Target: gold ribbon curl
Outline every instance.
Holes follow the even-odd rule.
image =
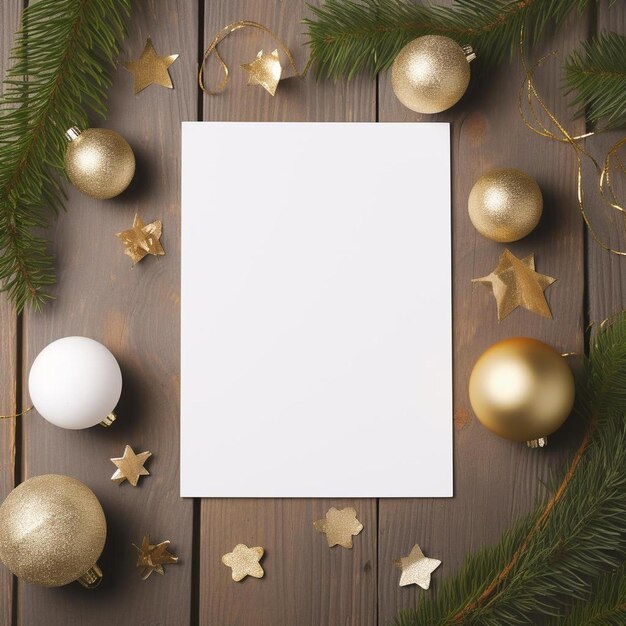
[[[293,76],[300,78],[304,78],[309,70],[312,60],[310,58],[303,70],[299,72],[294,56],[289,48],[273,31],[259,23],[248,20],[242,20],[229,24],[220,30],[206,49],[203,56],[198,75],[198,83],[203,92],[209,95],[218,95],[224,91],[229,81],[229,69],[218,49],[218,45],[226,38],[235,31],[246,28],[253,28],[263,31],[271,37],[285,55],[293,72]],[[204,68],[207,60],[214,53],[219,63],[223,74],[223,78],[217,88],[212,90],[205,86]]]
[[[0,419],[11,419],[15,418],[20,417],[28,413],[32,410],[33,410],[34,406],[30,406],[30,407],[16,414],[2,415],[0,415]]]

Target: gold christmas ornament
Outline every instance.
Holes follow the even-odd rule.
[[[142,221],[137,214],[135,216],[133,226],[129,229],[116,234],[121,241],[125,248],[124,252],[131,258],[134,265],[149,254],[157,256],[164,255],[165,252],[160,242],[160,238],[162,234],[162,221],[156,220],[146,225]]]
[[[282,67],[280,63],[278,49],[276,49],[270,54],[264,54],[263,50],[259,51],[256,58],[251,62],[240,66],[249,74],[248,85],[260,85],[274,97],[282,72]]]
[[[479,283],[490,288],[497,302],[498,321],[502,320],[516,308],[521,306],[539,315],[551,319],[552,315],[544,294],[545,289],[556,281],[557,279],[535,272],[534,255],[532,254],[520,260],[506,248],[496,268],[488,275],[471,281]]]
[[[233,551],[222,556],[222,563],[232,569],[232,579],[237,582],[241,581],[247,576],[251,576],[255,578],[262,578],[265,572],[260,564],[260,561],[264,554],[264,549],[261,547],[254,547],[250,548],[244,544],[237,544]]]
[[[65,157],[66,172],[70,181],[81,193],[97,199],[108,199],[118,195],[126,189],[134,176],[135,168],[135,159],[133,151],[127,141],[119,134],[109,129],[97,128],[87,129],[81,132],[73,126],[66,133],[68,144]]]
[[[169,540],[164,541],[157,544],[151,544],[150,539],[148,535],[144,535],[141,547],[132,544],[138,553],[137,567],[142,578],[145,580],[154,572],[164,576],[164,564],[174,564],[178,562],[178,557],[170,553],[168,549],[170,542]]]
[[[136,454],[130,446],[126,444],[123,456],[119,458],[111,458],[112,463],[118,468],[112,476],[111,480],[119,485],[128,480],[132,486],[137,486],[140,477],[149,475],[148,470],[144,466],[147,460],[151,456],[151,452],[147,451]]]
[[[357,511],[351,507],[345,508],[341,510],[331,507],[326,514],[325,518],[318,520],[314,522],[314,527],[318,532],[326,534],[327,543],[329,547],[334,547],[336,544],[349,549],[353,548],[353,542],[352,537],[358,535],[363,529],[363,525],[357,518]]]
[[[149,37],[139,59],[135,61],[124,62],[123,65],[134,77],[134,93],[137,94],[147,87],[153,84],[159,85],[166,88],[173,89],[173,85],[169,72],[169,68],[179,56],[178,54],[163,56],[158,56]]]
[[[543,202],[541,190],[535,180],[520,170],[512,169],[499,169],[487,173],[479,178],[470,192],[468,203],[469,216],[474,226],[480,234],[491,240],[499,242],[514,242],[526,236],[538,225],[542,214]]]
[[[484,352],[474,366],[469,383],[469,395],[471,404],[477,418],[484,426],[499,436],[516,441],[527,441],[531,447],[547,445],[547,436],[559,428],[567,418],[573,407],[575,391],[573,375],[564,357],[547,344],[532,338],[513,338],[496,343]]]
[[[416,584],[425,590],[429,588],[431,579],[431,575],[441,564],[440,560],[426,557],[423,553],[419,545],[415,544],[408,556],[400,558],[395,564],[402,570],[399,586],[406,586],[412,584]]]
[[[417,38],[405,45],[394,60],[391,71],[391,82],[394,93],[403,105],[418,113],[433,114],[446,110],[456,104],[466,91],[470,78],[470,62],[476,57],[470,46],[462,47],[450,38],[437,35],[428,35]]]
[[[25,582],[51,587],[58,587],[77,580],[85,587],[96,587],[103,576],[96,562],[104,547],[106,535],[106,521],[101,505],[93,492],[81,482],[71,477],[60,475],[43,475],[26,480],[11,492],[0,507],[0,559],[12,573]]]

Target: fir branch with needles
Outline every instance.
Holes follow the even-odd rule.
[[[110,77],[125,31],[125,21],[130,11],[130,0],[39,0],[23,10],[20,29],[17,33],[11,57],[13,62],[3,81],[3,94],[0,100],[0,282],[19,312],[28,304],[37,309],[50,297],[46,289],[54,280],[54,268],[47,241],[41,233],[64,206],[63,175],[66,141],[63,133],[71,126],[87,127],[89,114],[105,117],[107,92],[111,81]]]

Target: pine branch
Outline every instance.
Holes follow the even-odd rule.
[[[38,309],[49,297],[44,288],[54,282],[53,260],[48,252],[48,243],[39,233],[49,225],[51,217],[63,208],[65,199],[62,184],[63,165],[66,143],[64,132],[71,126],[88,127],[88,111],[104,118],[106,111],[105,101],[110,83],[109,71],[113,66],[125,31],[124,20],[130,11],[130,0],[41,0],[25,8],[12,53],[13,64],[3,82],[5,92],[0,102],[0,281],[19,312],[28,304]]]
[[[547,618],[561,615],[563,607],[589,595],[591,583],[608,570],[622,567],[626,559],[626,432],[624,428],[624,415],[626,411],[626,313],[622,313],[611,323],[600,328],[591,340],[590,351],[577,392],[577,411],[587,422],[587,434],[549,500],[503,536],[495,546],[469,557],[459,573],[447,581],[437,593],[423,600],[417,608],[399,615],[395,622],[396,626],[442,626],[446,625],[515,626],[532,623],[541,624]]]
[[[607,32],[592,40],[583,44],[582,49],[573,52],[568,59],[566,65],[566,82],[569,90],[577,92],[574,103],[579,106],[579,114],[586,113],[589,120],[595,124],[603,118],[605,128],[626,128],[626,37],[612,32]]]

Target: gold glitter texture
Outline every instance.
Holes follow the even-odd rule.
[[[274,97],[282,72],[282,67],[280,63],[278,49],[276,49],[270,54],[264,54],[263,50],[259,51],[256,58],[251,62],[247,64],[242,64],[241,67],[249,74],[248,85],[260,85]]]
[[[174,89],[168,69],[179,56],[178,54],[163,56],[158,56],[149,37],[139,59],[135,61],[124,62],[123,65],[134,77],[134,91],[135,95],[144,89],[153,84],[159,85],[170,89]]]
[[[156,220],[146,225],[142,221],[137,214],[135,215],[133,226],[129,229],[116,234],[116,235],[122,242],[125,248],[125,252],[132,260],[134,265],[149,254],[157,256],[166,254],[160,242],[160,238],[162,234],[162,221]]]
[[[111,480],[119,485],[126,480],[133,486],[137,486],[140,476],[146,476],[150,474],[144,465],[147,460],[151,455],[151,452],[147,451],[136,454],[130,446],[126,444],[123,456],[118,458],[111,458],[112,463],[118,468],[112,476]]]
[[[535,272],[534,254],[532,254],[520,260],[507,249],[501,255],[498,265],[489,275],[471,281],[485,285],[491,290],[496,300],[498,320],[501,321],[519,306],[523,307],[541,316],[552,319],[552,315],[544,294],[545,289],[555,282],[555,278]]]
[[[264,549],[261,547],[254,547],[250,548],[244,544],[237,544],[233,551],[222,556],[222,563],[232,569],[232,579],[237,582],[241,581],[247,576],[251,576],[255,578],[262,578],[264,574],[264,570],[260,564],[260,561],[264,554]]]
[[[325,518],[318,520],[314,522],[314,527],[318,532],[326,534],[327,543],[330,548],[337,545],[350,549],[353,547],[353,542],[352,537],[358,535],[363,529],[363,525],[357,518],[357,512],[354,508],[350,507],[339,510],[333,507],[327,511]]]
[[[430,587],[431,573],[441,565],[441,560],[426,557],[423,553],[419,545],[415,544],[408,556],[400,558],[396,564],[402,571],[399,586],[406,586],[412,584],[416,584],[426,590]]]
[[[137,567],[141,576],[145,580],[154,572],[164,576],[164,564],[174,564],[178,562],[178,557],[170,553],[168,549],[170,542],[169,540],[164,541],[157,544],[151,544],[150,539],[148,535],[144,535],[141,546],[139,547],[133,544],[138,553]]]
[[[65,585],[78,579],[93,568],[103,549],[106,537],[106,521],[101,505],[93,492],[81,482],[71,477],[60,475],[42,475],[30,479],[22,483],[9,494],[0,508],[0,559],[17,577],[26,582],[52,587]]]

